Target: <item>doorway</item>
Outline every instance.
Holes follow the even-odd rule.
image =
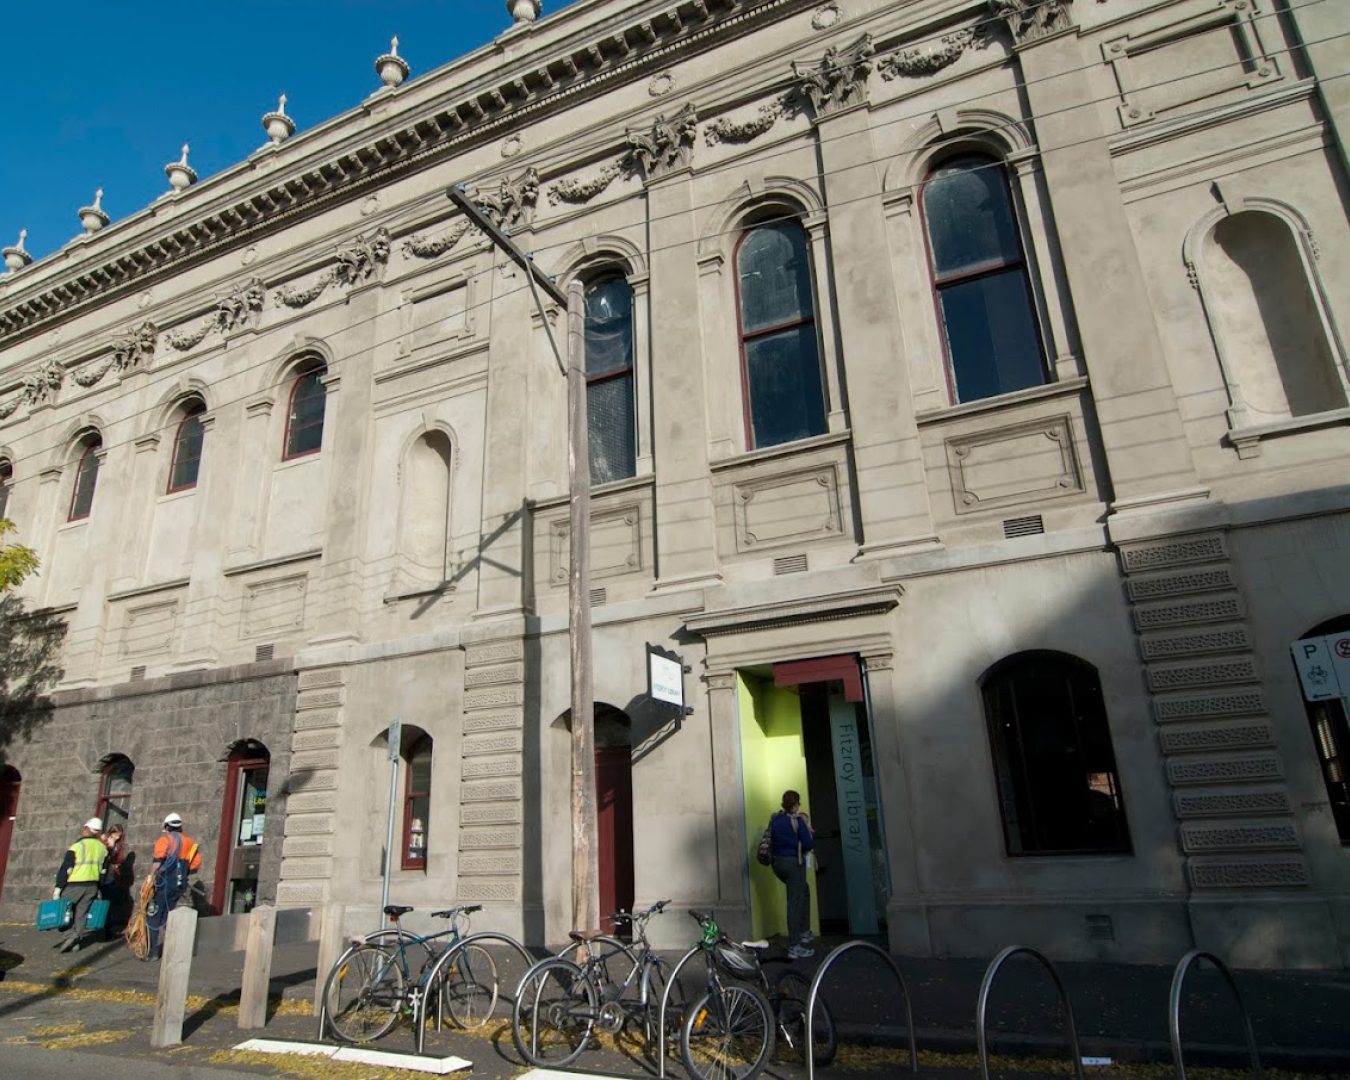
[[[18,771],[11,766],[2,766],[0,770],[0,897],[2,897],[8,857],[16,820],[21,777]]]
[[[266,817],[266,798],[270,756],[265,746],[250,740],[232,751],[228,760],[212,902],[216,911],[225,914],[246,914],[257,904],[257,890]]]
[[[595,756],[599,905],[601,927],[606,933],[627,932],[629,928],[626,923],[617,926],[611,916],[617,911],[631,911],[635,896],[634,873],[631,727],[626,715],[607,706],[597,705],[595,724]]]

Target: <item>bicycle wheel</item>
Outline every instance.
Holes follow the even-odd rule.
[[[588,978],[576,964],[559,957],[539,963],[527,973],[517,992],[512,1019],[512,1037],[518,1051],[527,1062],[542,1068],[567,1065],[574,1061],[586,1047],[597,1013],[596,994]]]
[[[368,1042],[383,1036],[397,1021],[404,998],[405,980],[399,963],[382,948],[362,944],[348,949],[335,964],[326,981],[323,998],[330,1025],[337,1036],[346,1042]]]
[[[600,936],[590,939],[589,943],[592,960],[588,968],[600,988],[601,1003],[619,1000],[631,982],[636,990],[636,980],[631,978],[631,973],[638,967],[638,960],[629,946],[619,939],[609,936]],[[585,950],[575,944],[570,944],[556,955],[580,964],[585,955]]]
[[[681,1045],[681,1054],[686,1071],[698,1080],[754,1080],[772,1058],[776,1037],[771,1005],[760,991],[745,985],[727,985],[714,988],[691,1005],[684,1023]]]
[[[495,961],[484,947],[471,943],[459,950],[448,964],[441,980],[441,990],[446,1008],[456,1023],[462,1028],[472,1030],[482,1027],[492,1016],[498,997],[498,974]]]
[[[662,997],[674,966],[670,962],[658,956],[651,956],[645,968],[641,991],[644,1039],[649,1049],[655,1049],[658,1035],[659,1016]],[[683,988],[678,982],[672,987],[667,1005],[666,1029],[669,1034],[677,1037],[684,1019],[686,998]]]
[[[775,984],[778,1025],[786,1043],[805,1060],[805,1044],[804,1040],[809,982],[800,972],[789,970],[782,973]],[[834,1058],[838,1047],[836,1027],[827,1004],[822,996],[818,994],[812,1028],[812,1039],[815,1065],[827,1066]]]

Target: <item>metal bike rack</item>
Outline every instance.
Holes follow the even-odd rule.
[[[1180,1006],[1184,980],[1191,967],[1201,960],[1207,960],[1217,968],[1230,988],[1237,1003],[1251,1060],[1251,1070],[1257,1080],[1262,1080],[1262,1071],[1258,1050],[1249,1014],[1231,971],[1218,957],[1209,952],[1197,949],[1189,952],[1178,962],[1171,985],[1169,1004],[1169,1031],[1173,1061],[1176,1072],[1177,1080],[1185,1080],[1186,1076],[1180,1036]]]
[[[1080,1080],[1084,1078],[1081,1053],[1071,1003],[1058,972],[1051,962],[1040,952],[1030,947],[1013,945],[1003,949],[990,964],[984,975],[978,997],[976,1019],[977,1046],[982,1080],[990,1080],[986,1027],[988,999],[994,978],[1005,961],[1017,954],[1025,954],[1037,959],[1050,975],[1058,992],[1066,1014],[1076,1078]]]
[[[876,954],[884,960],[896,977],[904,1002],[912,1072],[918,1073],[916,1041],[912,1012],[912,1002],[904,979],[893,959],[888,953],[872,943],[863,941],[849,941],[837,947],[829,953],[816,972],[809,989],[806,1013],[806,1033],[804,1039],[808,1080],[814,1080],[814,1041],[812,1036],[815,1008],[820,986],[826,973],[839,956],[848,951],[861,948]]]
[[[506,945],[515,950],[523,960],[527,969],[532,968],[536,962],[534,958],[519,941],[504,933],[490,932],[480,932],[463,937],[438,958],[426,977],[426,983],[428,987],[435,985],[441,968],[468,945],[489,942]],[[426,1021],[425,995],[422,1006],[417,1012],[416,1021],[416,1053],[420,1054],[424,1053]],[[438,998],[438,1022],[443,1017],[443,1013],[439,1012],[443,1005]]]
[[[662,996],[659,1011],[657,1036],[658,1040],[658,1079],[664,1080],[665,1074],[666,1015],[668,1002],[672,987],[677,984],[679,974],[689,960],[703,952],[702,946],[695,946],[688,951],[675,966],[667,980]]]

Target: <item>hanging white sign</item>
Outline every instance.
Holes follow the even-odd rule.
[[[656,646],[648,645],[649,696],[655,701],[679,707],[684,705],[683,684],[684,668],[682,658],[672,653],[668,653]]]

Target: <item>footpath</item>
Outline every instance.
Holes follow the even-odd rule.
[[[148,1052],[149,1018],[159,976],[158,964],[137,961],[118,939],[63,956],[52,948],[54,937],[25,926],[0,925],[0,1075],[5,1069],[5,1043],[74,1051],[102,1042],[105,1055]],[[238,993],[244,961],[243,952],[200,952],[192,962],[184,1048],[173,1052],[184,1067],[235,1066],[249,1072],[272,1070],[225,1052],[248,1036],[313,1039],[316,943],[277,946],[273,954],[270,1016],[266,1031],[240,1033],[236,1027]],[[1350,972],[1238,971],[1235,976],[1249,1012],[1263,1064],[1302,1073],[1350,1075]],[[1141,1067],[1128,1075],[1160,1076],[1171,1073],[1167,1012],[1172,969],[1154,966],[1067,962],[1057,965],[1072,1003],[1082,1054]],[[976,999],[988,960],[896,958],[908,988],[921,1060],[961,1074],[974,1069]],[[991,1052],[1025,1059],[1026,1070],[1038,1071],[1053,1061],[1068,1066],[1068,1042],[1062,1007],[1048,975],[1036,962],[1016,957],[1003,966],[991,995],[987,1019]],[[887,1048],[873,1074],[898,1075],[906,1040],[905,1014],[891,970],[874,954],[858,949],[835,962],[821,987],[845,1044]],[[1180,1013],[1187,1064],[1245,1069],[1247,1058],[1238,1008],[1220,974],[1203,965],[1189,974]],[[458,1032],[434,1041],[474,1061],[473,1076],[517,1076],[522,1071],[506,1023],[475,1039]],[[639,1053],[610,1054],[579,1066],[618,1073],[655,1072]],[[508,997],[523,971],[503,956],[499,975],[503,995]],[[380,1045],[411,1050],[411,1031],[394,1030]],[[814,959],[792,965],[809,978],[830,948],[825,942]],[[696,962],[686,969],[691,994],[703,977]],[[789,963],[769,956],[770,979]],[[341,1074],[327,1064],[320,1075],[336,1080]],[[497,1015],[510,1015],[508,1003],[498,1005]],[[860,1051],[860,1071],[866,1072],[866,1054]]]

